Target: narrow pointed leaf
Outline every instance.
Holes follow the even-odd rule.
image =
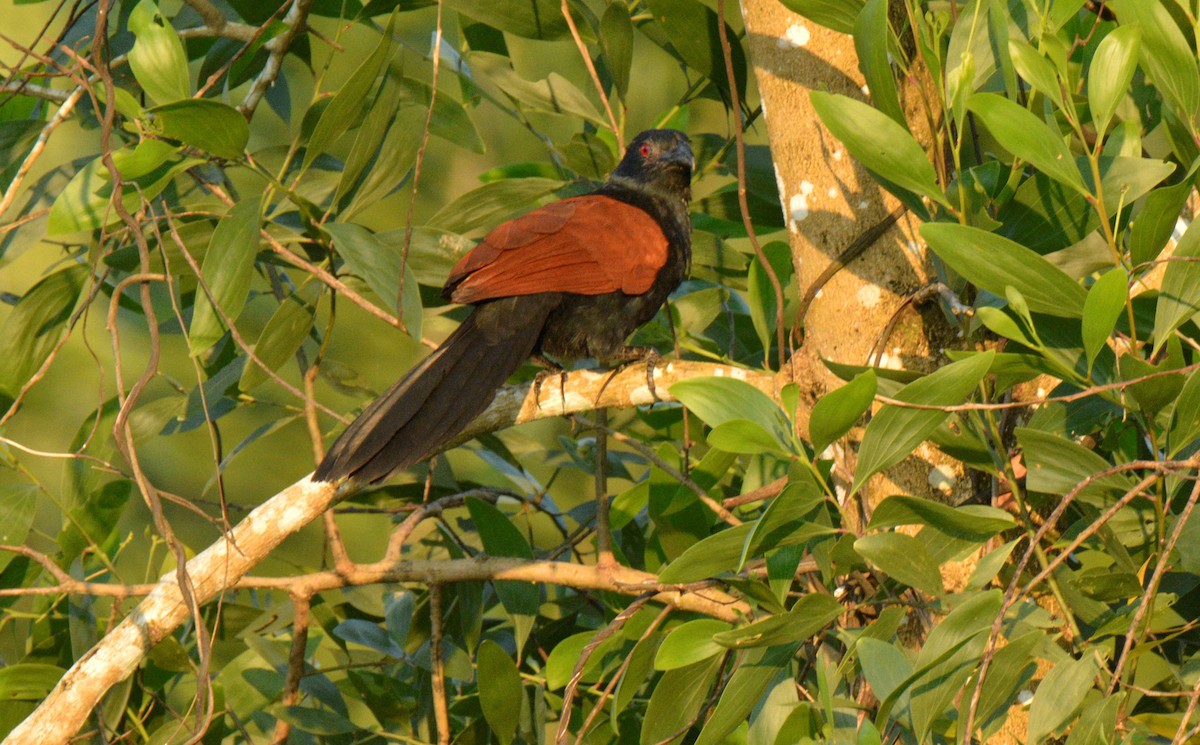
[[[935,409],[904,408],[896,406],[884,406],[868,425],[860,451],[853,491],[857,491],[870,476],[903,460],[947,418],[948,413]],[[905,402],[930,406],[953,406],[963,403],[976,389],[994,360],[994,352],[988,351],[953,363],[909,384],[896,393],[894,398]]]
[[[978,287],[1004,298],[1009,286],[1016,288],[1025,299],[1030,310],[1057,316],[1082,317],[1087,292],[1081,285],[1038,254],[1006,238],[974,227],[947,223],[931,223],[921,226],[920,232],[931,248],[946,264]]]
[[[893,184],[938,203],[949,205],[937,183],[935,172],[924,150],[907,130],[884,113],[868,105],[844,96],[814,91],[810,96],[812,104],[822,122],[864,166]]]
[[[193,355],[201,354],[212,346],[224,332],[224,323],[214,308],[214,303],[230,320],[237,319],[248,296],[256,256],[259,245],[259,200],[246,199],[237,203],[217,225],[202,265],[202,274],[212,295],[211,299],[201,290],[197,292],[195,307],[188,338],[190,348]]]

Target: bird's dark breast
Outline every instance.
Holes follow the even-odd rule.
[[[668,297],[685,278],[690,260],[690,240],[686,232],[672,237],[668,262],[659,272],[651,289],[642,295],[630,295],[622,292],[594,295],[563,294],[559,307],[550,314],[536,351],[553,358],[563,360],[594,358],[602,361],[615,359],[632,333],[654,317]]]

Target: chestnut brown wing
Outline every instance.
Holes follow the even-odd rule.
[[[658,223],[647,212],[608,196],[590,195],[555,202],[498,226],[454,266],[442,293],[457,303],[476,303],[495,298],[551,292],[596,295],[619,291],[632,295],[648,292],[668,255],[668,240]]]

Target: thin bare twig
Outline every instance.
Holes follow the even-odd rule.
[[[578,687],[591,656],[600,645],[623,627],[627,621],[653,598],[653,593],[644,593],[618,614],[585,645],[575,666],[564,692],[560,720],[556,735],[556,745],[564,745],[567,741],[571,707]]]
[[[623,155],[625,147],[621,130],[614,115],[609,98],[600,79],[587,47],[580,35],[570,10],[568,0],[562,0],[561,7],[561,12],[568,26],[569,30],[588,72],[605,111],[618,146],[618,156]]]
[[[773,289],[776,303],[776,331],[780,368],[784,368],[784,362],[788,355],[785,343],[784,302],[784,291],[777,275],[764,253],[752,223],[748,204],[745,159],[744,127],[739,92],[732,57],[732,52],[725,21],[725,0],[717,0],[717,24],[731,100],[731,106],[735,120],[735,132],[737,155],[738,201],[744,227],[751,245]],[[770,349],[764,351],[766,365],[770,367]]]
[[[450,745],[452,739],[445,686],[445,675],[442,648],[442,627],[443,623],[441,585],[435,584],[429,587],[431,631],[430,640],[430,653],[432,673],[432,687],[434,703],[433,707],[435,716],[438,745]]]
[[[401,271],[399,276],[396,306],[403,322],[404,294],[407,271],[403,271],[407,264],[413,230],[413,217],[416,200],[419,193],[419,183],[437,100],[442,39],[442,1],[438,0],[437,5],[435,31],[433,39],[430,101],[422,131],[421,140],[415,158],[410,199],[407,207],[404,238],[401,256]]]
[[[308,637],[311,597],[304,595],[294,595],[291,599],[293,610],[293,628],[287,672],[283,691],[281,695],[280,703],[285,706],[295,705],[299,700],[299,688],[305,669],[305,655]],[[272,740],[277,745],[286,744],[290,731],[290,723],[280,716],[277,720]]]

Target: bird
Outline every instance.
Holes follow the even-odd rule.
[[[687,134],[673,129],[651,129],[636,135],[607,181],[590,193],[553,202],[496,226],[452,268],[441,295],[448,301],[474,306],[472,312],[442,344],[363,410],[331,446],[312,476],[314,481],[376,484],[432,455],[486,409],[503,383],[529,358],[546,362],[593,358],[607,363],[643,357],[645,350],[625,345],[630,334],[653,318],[668,297],[688,275],[691,258],[691,228],[689,208],[694,157]]]

